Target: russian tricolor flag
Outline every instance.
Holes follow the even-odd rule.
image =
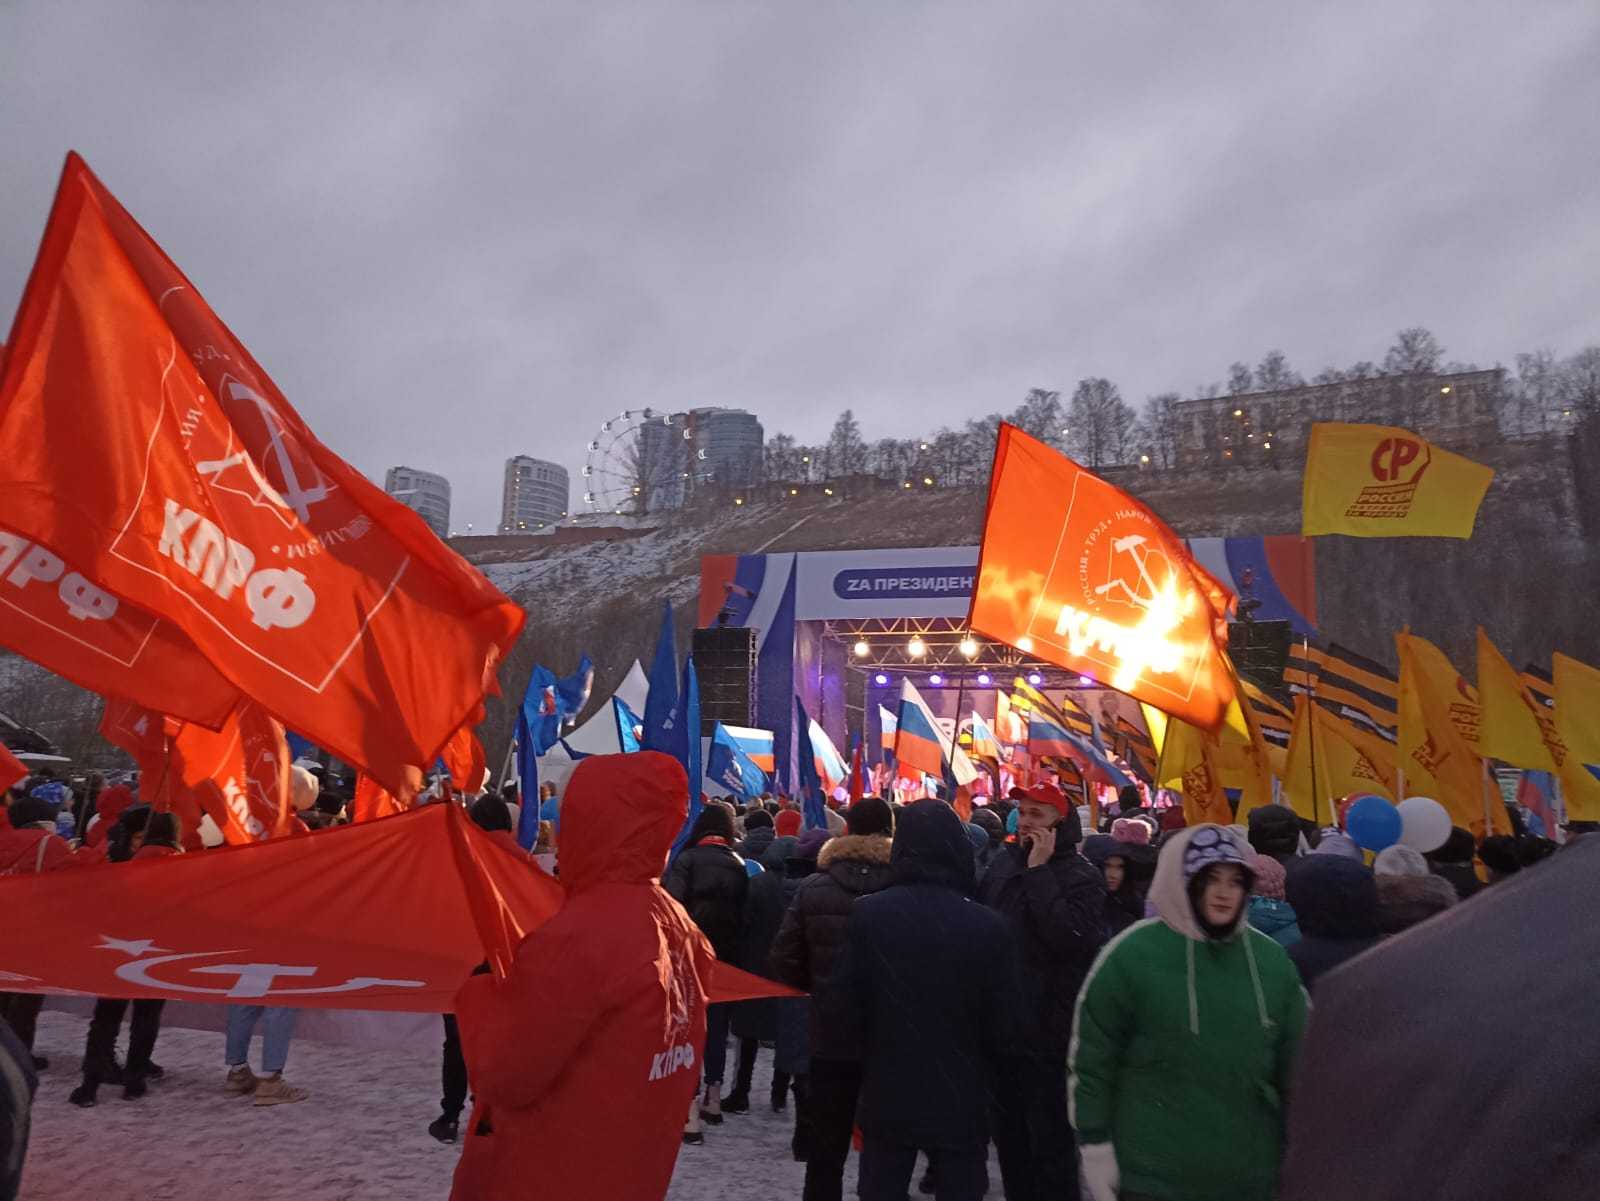
[[[847,779],[850,769],[822,727],[813,718],[808,725],[816,768],[826,792],[830,793]]]
[[[994,731],[975,710],[972,714],[971,737],[971,748],[973,756],[998,760],[998,746]]]
[[[770,730],[725,725],[721,727],[735,746],[759,768],[770,777],[775,771],[774,736]]]
[[[1050,718],[1035,710],[1029,713],[1027,742],[1030,753],[1038,755],[1068,756],[1080,753],[1080,746],[1068,731]]]
[[[903,680],[895,746],[895,755],[902,770],[909,768],[939,779],[945,778],[947,761],[958,785],[967,784],[978,777],[978,772],[959,748],[953,748],[938,726],[929,707],[909,680]]]
[[[897,714],[880,704],[878,708],[881,727],[881,749],[886,751],[893,752],[895,747],[898,724]]]

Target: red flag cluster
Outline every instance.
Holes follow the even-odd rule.
[[[322,444],[183,274],[75,155],[69,155],[35,266],[18,311],[0,377],[0,585],[4,644],[88,688],[213,730],[171,732],[175,790],[195,796],[204,774],[219,795],[196,803],[227,820],[230,839],[283,824],[278,772],[289,768],[279,718],[400,794],[478,710],[499,660],[521,629],[523,612],[430,532],[418,516],[386,495]]]

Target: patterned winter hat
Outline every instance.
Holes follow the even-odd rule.
[[[1196,829],[1184,850],[1183,875],[1186,882],[1190,881],[1207,868],[1217,864],[1230,864],[1240,866],[1250,878],[1254,878],[1255,870],[1244,854],[1231,831],[1219,826],[1205,825]]]

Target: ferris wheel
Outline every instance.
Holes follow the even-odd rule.
[[[621,515],[641,515],[654,510],[681,507],[692,483],[693,434],[687,414],[660,413],[647,408],[625,411],[603,423],[595,438],[589,442],[583,472],[585,502],[591,512]]]

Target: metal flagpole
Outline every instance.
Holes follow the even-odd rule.
[[[1315,748],[1315,675],[1308,672],[1307,728],[1309,744],[1313,814],[1313,821],[1320,829],[1320,822],[1318,800],[1318,784]],[[1303,646],[1306,662],[1310,664],[1309,649],[1309,640],[1307,636],[1303,641]]]

